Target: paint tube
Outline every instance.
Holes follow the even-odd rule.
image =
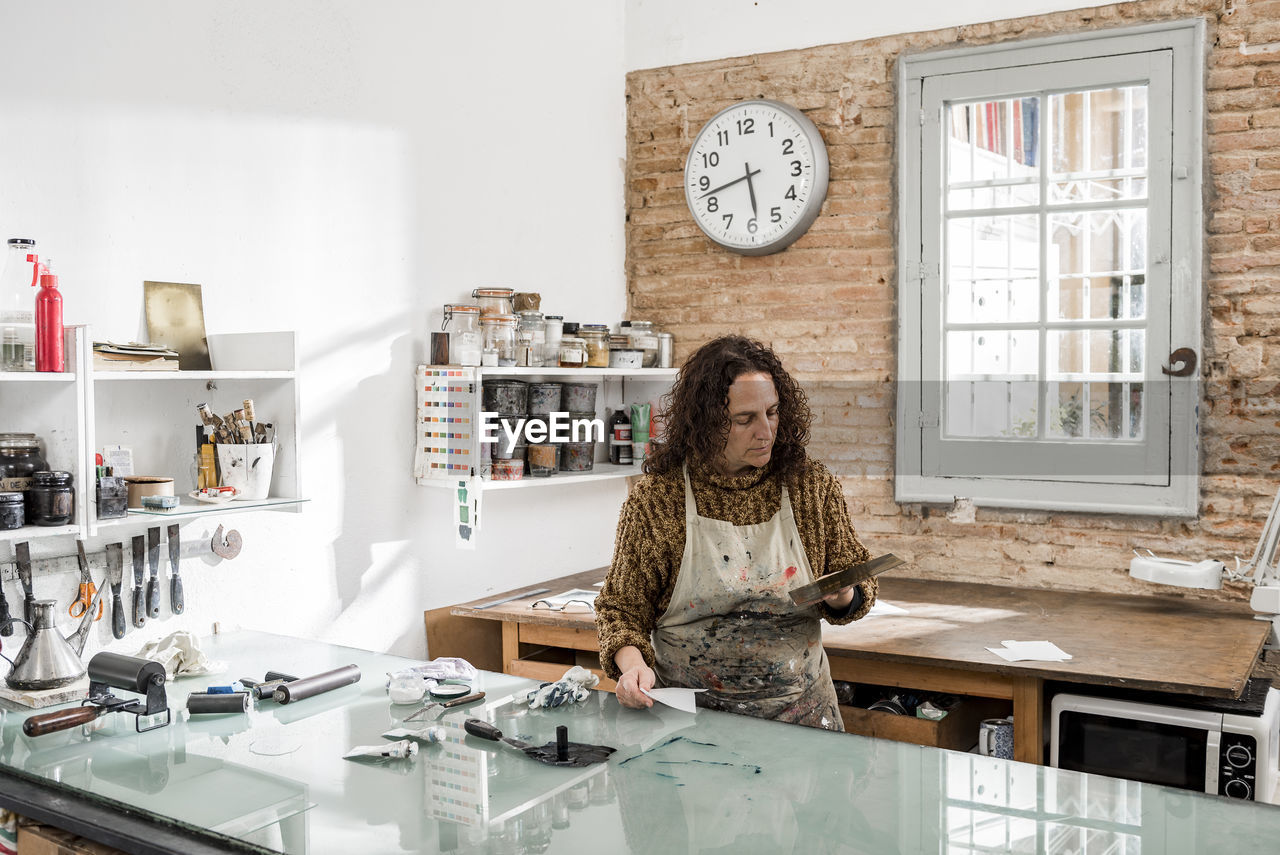
[[[418,744],[407,739],[396,742],[367,746],[356,746],[343,755],[345,759],[362,758],[385,759],[401,759],[410,758],[417,754]]]
[[[445,741],[445,728],[441,726],[429,726],[421,728],[399,727],[387,731],[382,734],[384,738],[404,740],[414,740],[427,744],[438,744]]]
[[[630,404],[630,414],[632,429],[632,443],[644,443],[649,441],[650,432],[651,403],[637,403]]]

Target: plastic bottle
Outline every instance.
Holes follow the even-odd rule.
[[[34,371],[34,323],[32,289],[37,283],[39,269],[34,240],[23,238],[12,238],[7,241],[8,251],[0,281],[0,371]],[[26,264],[33,264],[30,277],[27,276]]]
[[[35,300],[35,330],[36,370],[40,372],[62,372],[64,368],[63,333],[63,299],[57,288],[58,277],[51,273],[47,263],[39,265],[42,271],[39,276],[40,287]]]

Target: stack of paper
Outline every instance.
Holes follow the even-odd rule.
[[[122,344],[107,342],[95,342],[93,348],[95,370],[115,371],[122,370],[179,370],[178,352],[162,346],[156,345],[145,345],[136,343]]]
[[[989,647],[988,650],[996,654],[1007,661],[1063,661],[1072,659],[1071,655],[1063,651],[1050,641],[1021,641],[1007,640],[1002,643],[1004,647]]]

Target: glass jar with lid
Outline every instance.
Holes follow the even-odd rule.
[[[484,350],[496,349],[498,366],[516,366],[516,332],[518,320],[515,315],[505,314],[481,315],[480,322],[484,337]]]
[[[585,366],[587,358],[586,345],[584,340],[577,336],[562,336],[560,343],[558,358],[559,367],[572,368],[581,368]]]
[[[609,367],[609,330],[607,325],[601,324],[582,324],[579,329],[579,336],[585,342],[587,353],[586,367]]]
[[[633,320],[628,322],[623,322],[622,329],[629,335],[631,348],[643,351],[642,367],[648,368],[658,366],[658,336],[651,321]]]
[[[478,303],[482,317],[494,315],[514,315],[513,302],[514,289],[506,288],[477,288],[472,291],[472,296]]]
[[[532,310],[526,310],[519,313],[518,342],[521,347],[528,346],[528,352],[521,351],[522,358],[518,360],[518,364],[538,367],[543,366],[546,343],[545,331],[546,327],[545,319],[540,311]]]
[[[480,366],[483,346],[483,335],[479,327],[480,307],[475,305],[446,305],[444,312],[444,327],[449,333],[450,358],[453,363],[468,366]]]
[[[39,440],[34,433],[0,433],[0,491],[25,492],[31,488],[34,473],[48,469],[48,464],[41,453]]]

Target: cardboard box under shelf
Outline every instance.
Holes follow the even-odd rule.
[[[936,721],[875,710],[841,705],[840,710],[846,731],[850,733],[953,750],[967,750],[977,742],[979,725],[985,718],[1000,718],[1011,714],[1012,707],[1009,701],[980,698],[962,698],[943,719]]]
[[[17,843],[17,855],[128,855],[120,850],[83,838],[54,827],[39,825],[24,825],[18,828]]]

